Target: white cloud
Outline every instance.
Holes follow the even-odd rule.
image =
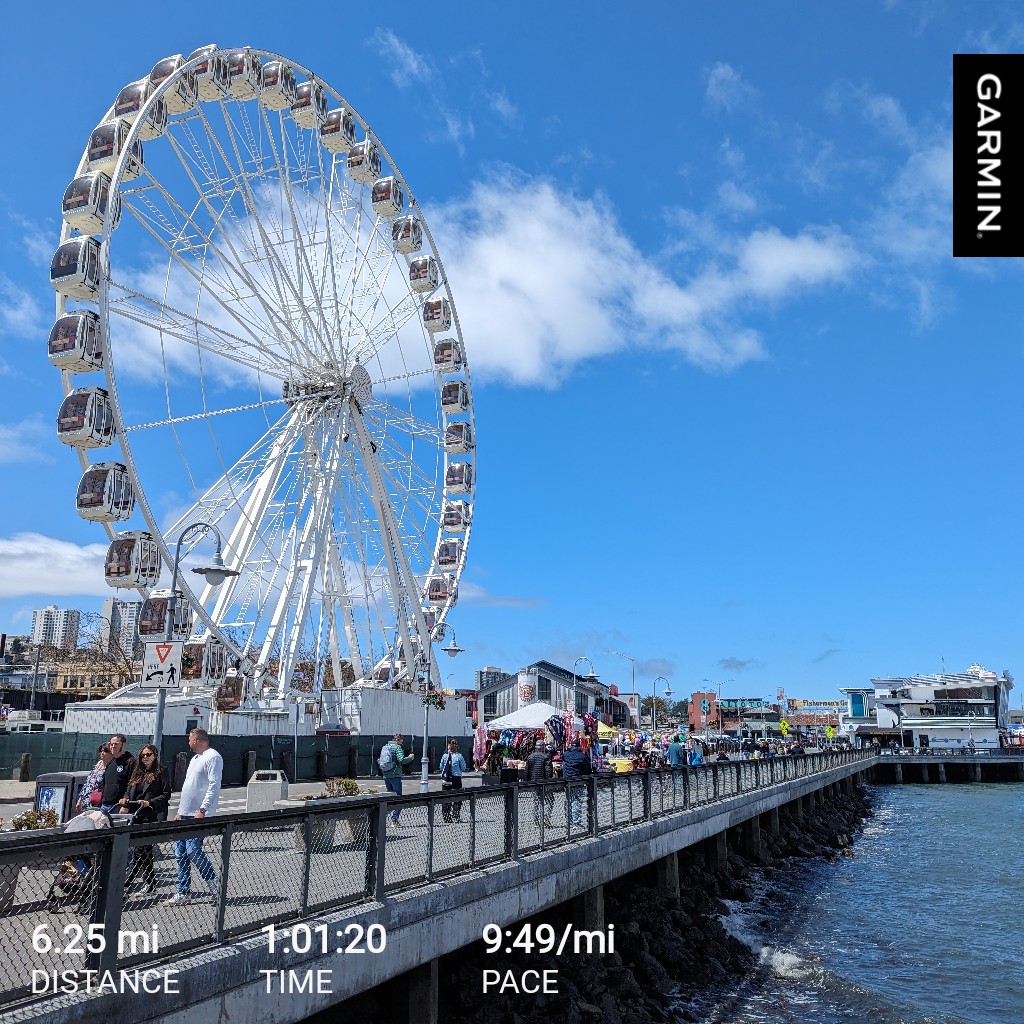
[[[522,384],[554,386],[580,361],[638,346],[679,351],[694,364],[726,370],[765,355],[759,334],[736,321],[736,309],[757,302],[776,301],[796,291],[842,281],[859,260],[851,241],[839,232],[808,228],[791,238],[772,228],[726,241],[713,261],[685,281],[671,278],[659,260],[642,254],[622,230],[610,209],[599,199],[579,198],[549,182],[505,176],[474,187],[466,200],[443,207],[431,217],[449,278],[455,285],[455,298],[474,371]]]
[[[48,429],[41,416],[36,416],[17,423],[7,424],[0,424],[0,464],[28,462],[53,462],[51,455],[40,448],[40,444],[52,441],[54,436],[53,429]]]
[[[729,64],[719,62],[714,65],[707,74],[705,101],[709,107],[730,112],[734,111],[755,98],[757,94],[755,89]]]
[[[14,598],[32,595],[55,596],[88,595],[105,597],[114,593],[104,582],[103,565],[107,544],[89,544],[83,546],[31,532],[22,532],[8,538],[0,538],[0,563],[3,567],[0,577],[0,598]]]
[[[495,112],[501,120],[511,125],[517,122],[519,117],[519,111],[515,104],[510,101],[506,93],[503,91],[499,93],[491,94],[489,98],[489,103],[491,110]]]
[[[391,78],[400,89],[418,83],[429,82],[434,76],[434,72],[424,58],[400,39],[389,29],[377,29],[371,38],[379,53],[391,62]]]
[[[24,232],[21,239],[26,254],[31,262],[38,267],[48,267],[54,252],[57,248],[59,236],[59,229],[44,230],[24,216],[18,213],[10,213],[11,218]]]
[[[41,311],[34,297],[30,292],[19,287],[0,272],[0,333],[18,334],[25,336],[38,333],[42,328]]]

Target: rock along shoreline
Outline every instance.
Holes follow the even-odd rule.
[[[762,868],[798,871],[800,859],[852,856],[852,841],[872,812],[866,791],[860,786],[804,813],[801,819],[780,808],[778,833],[761,832],[761,852],[756,859],[739,852],[730,830],[727,863],[713,871],[706,866],[702,845],[679,852],[680,897],[674,899],[656,888],[653,867],[626,875],[604,886],[605,923],[615,925],[615,952],[604,955],[564,953],[560,956],[515,950],[496,964],[480,941],[441,958],[439,965],[439,1019],[447,1024],[545,1024],[556,1019],[560,1024],[642,1024],[699,1019],[687,1010],[687,1000],[732,977],[740,978],[754,970],[756,957],[744,943],[727,932],[721,919],[730,913],[723,900],[747,902],[753,899],[752,880]],[[357,1019],[363,1024],[392,1024],[409,1012],[401,1003],[401,985],[382,985],[310,1019]],[[558,994],[482,994],[482,971],[499,967],[520,977],[524,971],[557,971]],[[572,920],[570,904],[549,909],[528,920],[534,925],[551,924],[558,934]]]

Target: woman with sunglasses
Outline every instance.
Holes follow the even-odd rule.
[[[171,792],[171,784],[168,770],[160,764],[158,752],[155,746],[148,744],[141,749],[124,797],[119,801],[123,808],[135,810],[135,822],[142,823],[166,820]],[[140,872],[148,893],[156,892],[156,879],[152,846],[140,846],[135,848],[136,866],[133,870],[137,877]]]

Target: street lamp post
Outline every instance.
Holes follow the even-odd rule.
[[[652,735],[656,730],[656,712],[657,686],[658,682],[664,682],[666,687],[666,692],[670,694],[669,683],[667,679],[663,676],[659,676],[655,678],[652,687]]]
[[[639,725],[639,708],[636,704],[635,673],[635,659],[628,655],[615,651],[605,651],[604,653],[618,656],[627,660],[631,663],[631,694],[633,698],[633,706],[637,706],[638,720]],[[632,720],[630,724],[632,727]]]
[[[716,707],[718,722],[718,732],[719,740],[721,740],[723,732],[722,725],[721,694],[722,686],[734,682],[732,679],[717,682],[704,678],[703,683],[716,687],[717,692]]]
[[[225,566],[221,555],[222,538],[218,529],[212,524],[204,522],[196,522],[185,528],[179,536],[176,544],[169,597],[167,601],[165,631],[164,641],[171,642],[173,638],[174,613],[177,601],[176,589],[182,543],[189,537],[201,534],[213,533],[215,541],[215,553],[210,565],[192,568],[193,572],[202,575],[211,587],[219,587],[226,579],[240,575],[238,571]],[[157,705],[152,742],[159,752],[162,743],[163,727],[166,698],[166,689],[160,686],[157,697]]]
[[[590,668],[587,678],[591,679],[596,678],[593,665],[590,659],[585,656],[580,656],[575,661],[573,667],[573,679],[571,719],[572,731],[575,732],[575,719],[578,712],[577,703],[577,681],[578,677],[577,668],[580,662],[586,662]]]
[[[428,632],[425,648],[426,688],[424,699],[424,711],[421,768],[420,793],[424,794],[429,791],[429,760],[427,751],[430,704],[425,700],[432,691],[431,673],[432,669],[432,643],[442,641],[448,632],[452,632],[448,646],[441,648],[452,658],[463,651],[456,643],[454,627],[442,620],[436,623]],[[424,652],[421,651],[420,660],[421,667],[424,660]]]

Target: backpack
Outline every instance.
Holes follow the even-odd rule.
[[[391,744],[389,743],[383,747],[378,760],[378,765],[382,771],[390,771],[395,765],[395,759]]]

